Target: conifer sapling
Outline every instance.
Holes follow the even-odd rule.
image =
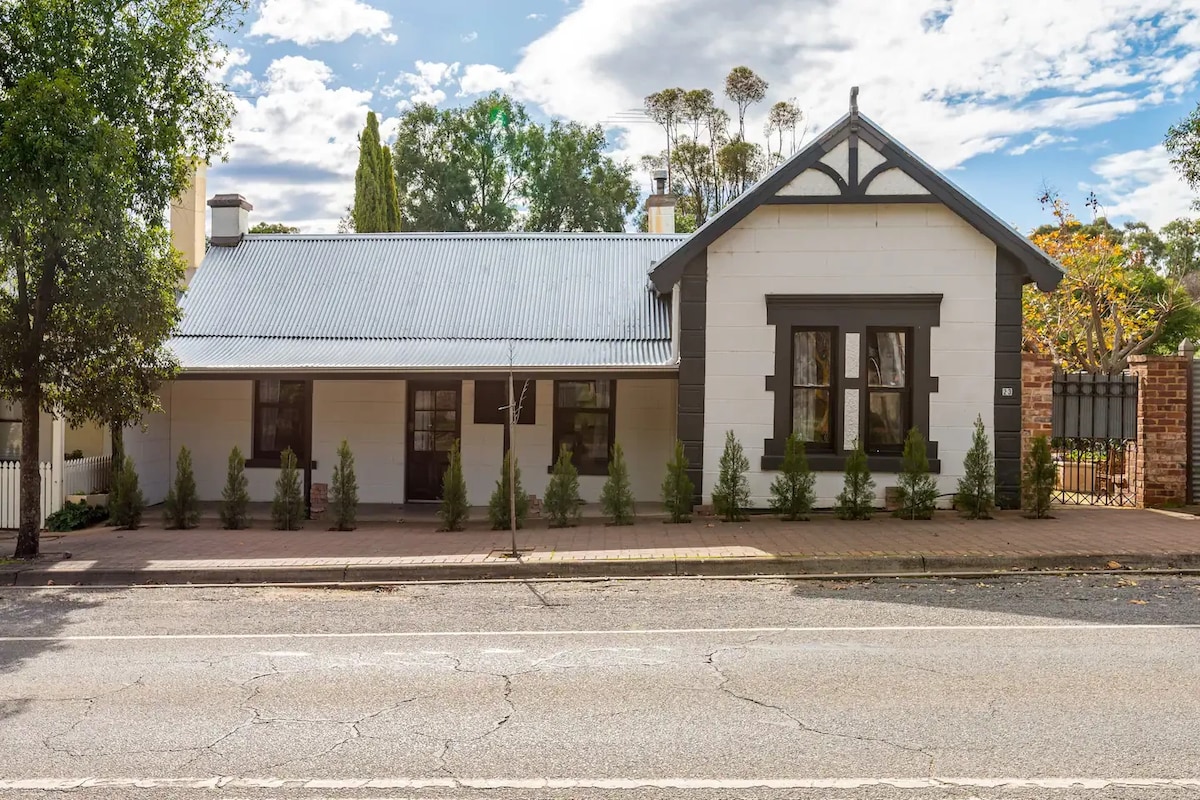
[[[995,478],[994,463],[986,430],[981,416],[977,416],[974,428],[972,444],[964,459],[963,477],[959,479],[955,501],[956,507],[970,519],[988,519],[995,504]]]
[[[815,502],[815,475],[808,466],[805,445],[794,431],[788,438],[785,445],[785,452],[780,473],[771,484],[771,509],[786,521],[807,520]]]
[[[232,450],[228,459],[227,480],[222,493],[220,516],[223,527],[228,530],[239,530],[247,527],[249,499],[248,490],[248,480],[245,474],[245,460],[239,448],[235,446]]]
[[[300,530],[305,513],[304,500],[301,489],[296,456],[290,447],[282,451],[280,473],[275,485],[275,494],[272,505],[272,519],[277,530]]]
[[[186,447],[181,447],[176,463],[175,481],[164,502],[164,522],[168,528],[179,529],[190,529],[196,526],[200,516],[198,500],[190,453]]]
[[[529,502],[521,484],[520,463],[512,464],[515,477],[512,493],[509,486],[510,460],[515,458],[511,451],[506,455],[502,467],[501,476],[489,501],[488,514],[493,530],[506,530],[510,528],[510,493],[515,499],[512,508],[515,508],[516,524],[517,528],[522,528],[528,513]]]
[[[718,480],[713,489],[713,503],[715,513],[726,521],[735,521],[743,518],[743,511],[749,504],[750,491],[746,473],[749,468],[749,462],[740,443],[735,437],[733,430],[728,430],[726,436],[724,449],[720,460]]]
[[[144,498],[140,488],[138,476],[131,457],[125,456],[121,467],[116,476],[113,489],[110,495],[110,520],[115,527],[132,530],[139,527],[145,506]]]
[[[672,523],[681,523],[689,520],[694,501],[694,485],[688,474],[689,462],[684,452],[683,443],[677,439],[671,460],[667,463],[667,472],[662,485],[662,498],[664,506]]]
[[[1022,479],[1022,504],[1028,515],[1038,519],[1049,517],[1049,512],[1057,479],[1057,466],[1053,460],[1048,437],[1041,435],[1033,438],[1029,450],[1024,459]]]
[[[333,529],[340,531],[347,531],[355,529],[358,503],[358,486],[355,473],[353,455],[345,439],[338,448],[338,462],[335,466],[332,477],[330,507],[333,517]]]
[[[464,522],[469,518],[469,509],[467,488],[463,472],[459,440],[455,440],[451,450],[449,463],[443,477],[442,501],[439,510],[439,518],[445,531],[462,531]]]
[[[549,517],[552,527],[566,527],[577,523],[580,517],[581,500],[579,496],[579,487],[578,472],[572,461],[572,455],[569,447],[563,443],[560,448],[558,457],[554,466],[552,475],[546,489],[542,507]]]
[[[917,428],[913,426],[905,437],[901,471],[897,481],[898,486],[897,493],[899,506],[895,515],[907,519],[931,519],[935,511],[937,495],[937,486],[935,478],[930,474],[925,439]]]
[[[836,498],[835,510],[839,518],[849,520],[864,520],[870,518],[874,505],[874,492],[876,484],[871,475],[865,451],[860,441],[856,440],[854,449],[847,458],[845,469],[843,490]]]
[[[623,526],[632,524],[635,516],[634,499],[631,488],[628,469],[620,443],[615,443],[612,450],[608,468],[608,478],[602,489],[600,500],[603,513],[608,517],[613,525]]]

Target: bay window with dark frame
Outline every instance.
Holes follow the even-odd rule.
[[[558,380],[554,385],[553,450],[551,463],[556,460],[561,446],[566,445],[571,451],[573,464],[581,475],[606,475],[612,447],[615,441],[615,414],[616,384],[614,380],[595,379],[591,380]]]
[[[252,458],[247,466],[278,466],[283,450],[290,448],[301,460],[308,449],[306,431],[310,385],[307,381],[298,380],[264,379],[255,381],[254,397]]]
[[[773,436],[765,440],[761,469],[778,470],[782,464],[786,441],[794,431],[805,443],[812,469],[822,471],[843,470],[852,444],[849,431],[857,430],[872,470],[883,472],[899,472],[905,437],[914,426],[925,434],[931,472],[939,472],[938,443],[930,438],[930,395],[937,391],[938,379],[930,374],[931,329],[940,323],[941,294],[922,295],[766,295],[767,322],[775,328],[775,373],[766,377],[766,389],[774,395]],[[844,418],[856,399],[858,411],[853,420]]]

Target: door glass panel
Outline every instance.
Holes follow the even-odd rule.
[[[456,409],[458,404],[457,399],[457,392],[453,390],[439,390],[436,394],[436,405],[437,409],[442,410]]]
[[[417,410],[433,410],[434,406],[434,392],[427,390],[419,390],[414,393],[414,405]]]
[[[415,452],[432,452],[434,444],[434,434],[426,431],[415,431],[413,437],[413,448]]]
[[[434,411],[416,411],[414,414],[414,430],[419,431],[429,431],[433,429],[433,423]]]
[[[437,431],[449,431],[453,432],[457,426],[457,411],[438,410],[435,414],[434,419],[434,424]]]
[[[456,437],[454,431],[448,432],[439,432],[435,434],[435,448],[440,453],[448,453],[453,447]]]

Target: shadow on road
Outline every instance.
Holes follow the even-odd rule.
[[[862,581],[798,581],[791,591],[798,598],[818,598],[939,608],[1109,624],[1200,624],[1200,579],[1186,576],[1144,576],[1132,572],[1127,575],[1072,576],[1018,575],[979,579],[874,579]]]

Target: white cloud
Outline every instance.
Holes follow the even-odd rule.
[[[1036,149],[1040,149],[1049,145],[1059,143],[1067,143],[1077,141],[1076,137],[1070,136],[1058,136],[1044,131],[1039,133],[1030,141],[1022,145],[1014,147],[1008,151],[1009,154],[1017,156],[1022,155]]]
[[[353,178],[358,156],[357,137],[364,124],[372,93],[335,85],[335,75],[323,61],[288,55],[272,62],[260,84],[261,95],[251,100],[235,99],[234,139],[228,163],[214,165],[209,178],[209,193],[240,192],[255,205],[253,219],[301,224],[306,231],[335,231],[338,218],[353,198]],[[394,131],[394,118],[382,121],[381,128]]]
[[[238,48],[232,48],[220,53],[216,61],[208,71],[208,79],[215,83],[233,83],[229,73],[239,67],[249,64],[250,56],[245,50]]]
[[[497,66],[490,64],[470,64],[465,67],[459,83],[460,89],[459,96],[481,94],[493,91],[509,91],[513,89],[514,83],[513,76]]]
[[[531,13],[526,16],[526,20],[537,21],[542,20],[546,18],[546,14],[542,13]]]
[[[583,0],[548,32],[529,45],[511,74],[483,65],[466,68],[461,86],[464,94],[504,87],[550,114],[599,123],[642,104],[644,96],[665,86],[720,87],[729,68],[745,62],[770,81],[769,100],[796,97],[815,132],[845,113],[850,85],[861,85],[860,108],[940,169],[954,169],[973,156],[1017,145],[1037,131],[1060,137],[1135,113],[1195,83],[1200,71],[1200,54],[1188,42],[1200,39],[1200,4],[1195,0],[1059,0],[1050,25],[1044,7],[1035,3],[949,3],[939,0],[881,3],[876,0],[759,0],[730,15],[728,0]],[[627,124],[621,148],[630,158],[660,148],[661,133],[651,124]],[[748,117],[747,130],[761,132],[767,103]]]
[[[461,40],[465,43],[469,43],[473,42],[477,40],[479,35],[477,31],[473,31],[462,35]]]
[[[1091,169],[1100,179],[1100,184],[1094,187],[1081,185],[1081,190],[1094,190],[1103,205],[1103,212],[1112,217],[1127,217],[1148,222],[1152,227],[1158,227],[1185,214],[1196,196],[1171,166],[1169,154],[1161,144],[1154,147],[1109,155],[1098,160]]]
[[[391,16],[386,12],[358,0],[262,0],[259,17],[252,25],[249,32],[251,36],[265,36],[270,41],[290,41],[300,45],[310,45],[320,42],[342,42],[357,34],[381,37],[385,42],[393,43],[397,40],[396,35],[388,32],[391,26]]]
[[[421,102],[437,105],[445,101],[447,94],[442,87],[454,81],[460,70],[461,65],[457,63],[415,61],[416,72],[401,73],[393,83],[381,89],[381,94],[390,98],[406,95],[397,105],[401,110]]]

